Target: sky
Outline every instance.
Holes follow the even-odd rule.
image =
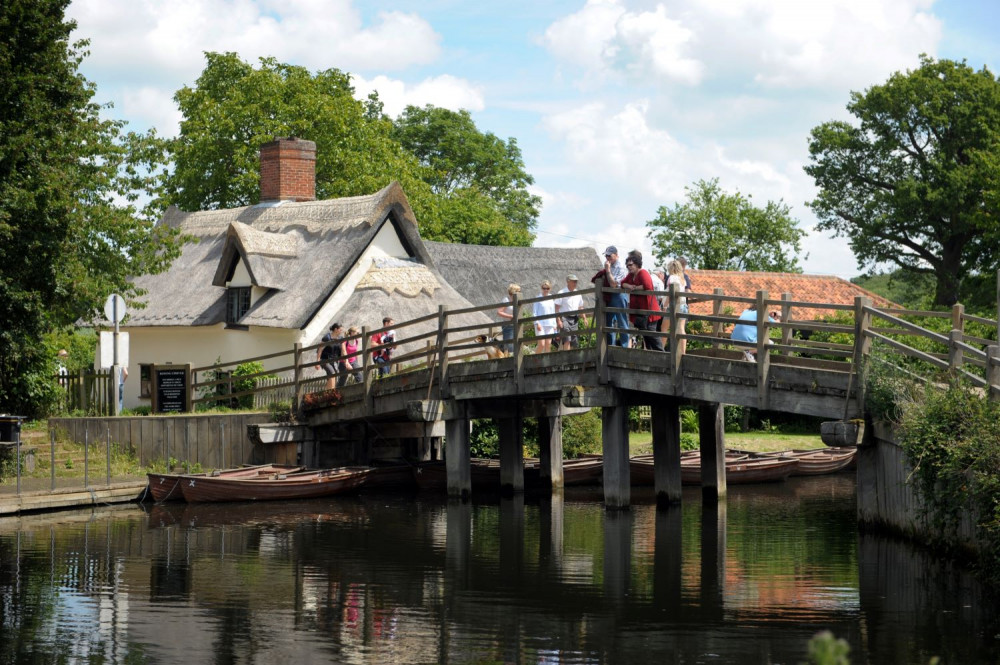
[[[601,252],[609,245],[651,253],[646,222],[656,217],[658,208],[685,202],[685,186],[716,177],[724,190],[751,196],[756,205],[782,200],[807,233],[799,260],[805,272],[851,277],[861,273],[845,239],[814,230],[816,219],[806,205],[817,193],[807,174],[809,130],[828,120],[852,120],[845,108],[851,93],[882,83],[894,72],[917,68],[921,53],[1000,71],[1000,2],[989,0],[569,0],[488,2],[448,0],[73,0],[67,15],[79,25],[73,37],[91,40],[81,72],[97,86],[97,101],[114,105],[105,112],[141,131],[154,126],[161,135],[177,135],[180,115],[172,99],[176,89],[193,84],[204,67],[206,51],[234,51],[250,63],[265,55],[315,71],[334,68],[350,73],[359,99],[377,89],[387,114],[396,117],[409,103],[469,110],[480,130],[516,140],[542,203],[535,245],[548,247],[591,246]]]

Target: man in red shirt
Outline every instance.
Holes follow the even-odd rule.
[[[642,254],[637,250],[631,250],[626,259],[626,268],[629,274],[621,283],[622,288],[629,292],[629,310],[635,310],[660,311],[659,303],[653,294],[636,294],[635,291],[653,291],[652,279],[647,270],[642,268]],[[655,335],[659,327],[660,315],[651,313],[630,313],[630,319],[637,329],[654,332],[654,334],[642,334],[644,349],[663,351],[663,342],[661,337]]]

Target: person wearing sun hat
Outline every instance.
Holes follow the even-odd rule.
[[[557,329],[555,316],[551,318],[542,318],[534,321],[535,337],[554,335]],[[533,317],[539,317],[555,314],[555,300],[550,299],[534,303],[533,310]],[[551,351],[551,338],[539,339],[536,348],[536,353],[543,353]],[[540,286],[541,290],[538,297],[545,297],[551,295],[551,282],[547,279],[542,281]]]
[[[578,278],[576,274],[571,273],[566,276],[566,287],[559,291],[560,299],[556,301],[555,309],[559,316],[557,324],[562,335],[560,339],[560,347],[566,349],[579,348],[578,332],[581,318],[586,326],[586,315],[580,311],[584,308],[583,298],[577,293]]]
[[[591,282],[595,283],[602,279],[602,286],[613,289],[620,289],[622,281],[627,277],[628,272],[618,256],[618,250],[616,246],[608,246],[604,253],[605,260],[604,268],[592,277]],[[606,311],[606,321],[605,325],[609,328],[620,328],[626,330],[630,327],[624,310],[628,309],[628,295],[623,292],[604,293],[606,307],[618,309],[623,311]],[[616,333],[612,330],[608,335],[608,344],[613,345],[617,344],[627,348],[629,337],[627,333]]]

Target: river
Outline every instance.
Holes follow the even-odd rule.
[[[935,655],[945,663],[996,663],[1000,658],[1000,613],[996,599],[957,565],[941,562],[900,540],[857,533],[852,476],[794,479],[770,486],[732,487],[725,503],[703,507],[697,490],[685,490],[682,507],[656,510],[651,493],[635,489],[630,511],[605,511],[597,490],[505,499],[488,495],[462,505],[428,493],[369,493],[320,501],[225,505],[126,506],[0,519],[0,662],[222,663],[801,663],[811,636],[825,629],[850,643],[852,663],[926,663]]]

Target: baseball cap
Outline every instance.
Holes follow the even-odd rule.
[[[579,281],[576,275],[572,273],[571,273],[567,275],[566,280],[569,281]]]
[[[605,253],[604,251],[605,256],[613,254],[618,254],[618,250],[616,246],[610,246],[606,248]]]

